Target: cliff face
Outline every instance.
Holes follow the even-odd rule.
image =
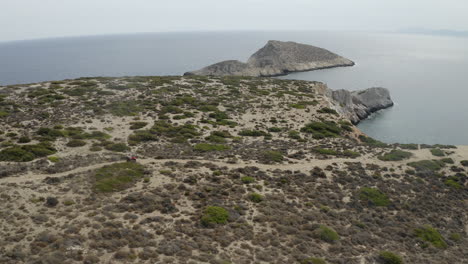
[[[338,108],[342,114],[346,116],[353,124],[357,124],[362,120],[366,118],[371,114],[377,111],[391,107],[394,104],[390,96],[388,89],[379,87],[371,88],[365,90],[357,91],[337,90],[330,93],[332,99],[339,104]]]
[[[326,68],[346,66],[353,66],[355,63],[348,59],[342,57],[327,50],[309,45],[301,44],[293,42],[284,42],[271,40],[262,48],[252,55],[246,63],[234,60],[223,61],[195,71],[185,73],[184,75],[202,75],[225,76],[229,75],[252,76],[275,76],[287,74],[291,72],[308,71]]]

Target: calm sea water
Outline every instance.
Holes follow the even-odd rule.
[[[269,39],[297,41],[326,48],[355,61],[357,65],[353,67],[329,69],[325,70],[292,74],[281,78],[322,81],[334,89],[357,90],[375,86],[388,87],[396,104],[393,108],[379,112],[359,125],[362,130],[371,136],[386,142],[417,143],[468,144],[468,38],[456,38],[435,36],[342,32],[214,32],[212,33],[167,33],[88,37],[40,40],[0,43],[0,84],[5,85],[90,76],[172,75],[179,75],[185,72],[227,59],[245,60]]]

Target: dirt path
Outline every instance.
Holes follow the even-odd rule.
[[[184,164],[190,161],[195,161],[203,163],[211,163],[220,166],[224,166],[233,169],[249,166],[254,166],[264,170],[273,170],[277,169],[286,170],[297,170],[305,172],[309,171],[315,167],[323,168],[332,164],[335,163],[340,167],[345,167],[345,162],[353,162],[370,163],[382,166],[397,166],[407,164],[408,162],[425,159],[433,159],[438,158],[433,156],[428,149],[410,151],[414,154],[412,158],[407,160],[392,162],[384,162],[374,157],[362,156],[355,159],[341,158],[335,158],[322,160],[318,159],[297,163],[287,164],[264,164],[253,162],[242,162],[234,164],[221,161],[189,159],[157,159],[149,158],[139,159],[138,162],[144,165],[161,165],[167,162],[176,162]],[[25,174],[14,177],[0,178],[0,184],[11,183],[19,183],[29,181],[40,181],[48,177],[61,177],[76,173],[81,173],[94,170],[102,167],[108,165],[121,162],[122,161],[107,162],[84,167],[80,167],[69,171],[53,174],[35,174],[30,172]],[[454,154],[450,155],[456,162],[464,159],[468,159],[468,146],[460,146],[458,149],[454,150]]]

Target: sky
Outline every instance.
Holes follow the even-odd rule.
[[[5,41],[56,37],[130,33],[153,32],[192,31],[269,30],[335,30],[358,31],[391,31],[412,28],[461,30],[468,30],[468,1],[464,0],[262,0],[58,0],[0,0],[0,41]]]

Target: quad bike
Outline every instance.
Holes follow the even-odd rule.
[[[129,162],[136,162],[137,161],[137,157],[135,156],[126,156],[126,161]]]

